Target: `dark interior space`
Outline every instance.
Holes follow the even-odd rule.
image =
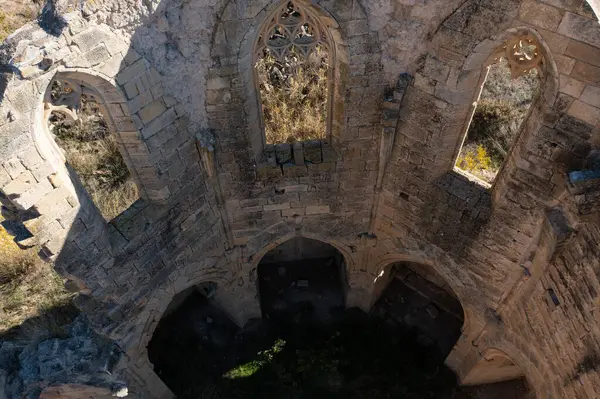
[[[343,263],[334,252],[321,253],[313,251],[318,245],[295,243],[287,244],[297,255],[269,254],[259,271],[261,301],[267,298],[269,305],[263,305],[263,318],[251,320],[242,328],[238,328],[212,300],[218,286],[209,283],[189,289],[176,297],[158,326],[148,348],[149,356],[156,372],[180,399],[210,399],[267,398],[280,399],[347,398],[459,399],[525,399],[527,390],[522,380],[476,387],[459,387],[455,375],[443,364],[447,353],[458,337],[462,323],[462,307],[452,294],[406,267],[397,266],[392,280],[370,315],[358,309],[343,309],[345,278],[339,268]],[[315,255],[303,261],[295,256],[303,253]],[[308,282],[297,286],[300,279]],[[285,307],[276,306],[279,300]]]
[[[372,313],[392,324],[407,330],[413,331],[420,343],[426,346],[434,346],[444,358],[449,354],[461,334],[461,330],[463,323],[463,310],[459,301],[449,287],[444,287],[442,279],[432,270],[423,265],[417,265],[409,263],[401,263],[392,266],[392,277],[387,287],[372,309]]]
[[[301,238],[295,238],[282,244],[265,255],[258,266],[258,279],[261,307],[263,318],[298,323],[313,319],[322,322],[327,322],[331,320],[334,313],[345,308],[345,291],[346,281],[343,257],[334,247],[316,240]]]

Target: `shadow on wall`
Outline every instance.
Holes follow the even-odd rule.
[[[326,326],[318,323],[292,323],[287,325],[261,320],[251,320],[241,331],[201,295],[192,295],[160,322],[149,347],[150,357],[156,371],[179,398],[220,397],[232,399],[254,397],[267,398],[300,397],[362,398],[415,396],[420,397],[453,398],[457,389],[455,376],[442,365],[443,359],[437,352],[418,343],[411,333],[387,325],[384,321],[355,309],[347,310],[338,315],[335,322]]]
[[[466,250],[471,247],[471,241],[477,238],[479,234],[489,221],[492,211],[491,197],[488,189],[480,184],[455,171],[449,171],[431,183],[428,193],[424,194],[421,198],[426,200],[420,207],[419,216],[423,226],[423,233],[430,242],[459,258],[464,255]]]
[[[75,0],[47,0],[37,19],[38,25],[47,33],[56,37],[60,36],[68,25],[67,20],[64,15],[65,13],[77,10],[82,11],[84,2]],[[18,43],[30,29],[26,27],[14,33],[10,37],[0,44],[0,102],[3,100],[5,91],[11,74],[15,74],[20,77],[20,73],[15,65],[19,61],[13,59],[13,55],[16,49]]]

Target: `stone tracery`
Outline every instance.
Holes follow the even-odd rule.
[[[495,59],[502,57],[506,58],[510,69],[512,78],[516,79],[531,70],[540,66],[543,61],[543,56],[540,50],[540,45],[532,34],[526,34],[528,35],[514,37],[506,41],[504,46],[497,52]]]
[[[316,17],[304,6],[301,3],[289,1],[279,7],[271,20],[267,22],[260,33],[256,50],[256,55],[258,59],[266,49],[270,50],[281,63],[288,54],[294,47],[306,60],[318,45],[329,51],[330,47],[329,40],[323,28]]]

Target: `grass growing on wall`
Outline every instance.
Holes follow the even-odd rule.
[[[284,61],[280,62],[267,50],[256,66],[262,103],[264,125],[267,144],[286,143],[315,139],[325,139],[326,131],[328,88],[328,55],[326,51],[318,47],[306,60],[298,54],[296,50],[292,50],[285,56]]]
[[[122,157],[114,136],[110,131],[107,124],[96,103],[84,99],[78,115],[79,119],[74,122],[67,122],[59,113],[54,113],[50,121],[57,143],[65,152],[65,156],[68,163],[74,170],[80,179],[82,184],[106,220],[110,221],[132,205],[139,197],[138,190]]]
[[[466,139],[455,166],[476,176],[489,183],[493,182],[519,131],[528,114],[529,110],[539,91],[539,80],[537,71],[533,70],[517,79],[513,79],[505,59],[491,66],[480,98],[468,131]]]
[[[14,243],[13,239],[4,228],[0,225],[0,334],[14,327],[19,326],[27,320],[35,317],[40,318],[53,313],[58,309],[62,309],[70,306],[70,294],[65,290],[61,279],[54,270],[51,263],[43,262],[34,250],[23,250]],[[46,318],[45,323],[51,325],[55,316]]]

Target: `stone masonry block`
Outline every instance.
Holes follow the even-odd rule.
[[[267,212],[268,211],[275,211],[287,209],[290,209],[291,206],[289,202],[285,202],[287,203],[275,204],[265,205],[263,206],[263,210]]]
[[[585,83],[566,75],[560,75],[560,92],[567,94],[573,97],[578,98],[582,94],[585,87]]]
[[[569,109],[568,114],[589,124],[595,126],[600,124],[600,109],[588,104],[578,100],[575,100]]]
[[[589,45],[575,40],[571,40],[565,52],[565,55],[573,58],[596,66],[600,66],[600,48]],[[600,31],[599,29],[598,35],[600,35]]]
[[[18,204],[21,208],[26,210],[30,208],[36,203],[44,196],[53,190],[53,187],[48,180],[43,180],[31,188],[27,191],[16,198],[12,199],[13,203]]]
[[[76,35],[72,38],[74,45],[75,43],[82,53],[86,53],[100,43],[106,42],[111,39],[111,34],[104,30],[97,28],[91,28]]]
[[[162,100],[155,100],[141,109],[138,113],[143,123],[146,124],[163,114],[167,110]]]
[[[449,103],[455,105],[459,105],[470,104],[473,100],[473,92],[466,90],[457,90],[448,88],[438,83],[436,87],[435,94],[436,97]]]
[[[281,143],[283,144],[278,144],[275,146],[275,150],[276,158],[278,164],[284,164],[292,160],[292,150],[291,145],[286,143]]]
[[[579,99],[584,102],[595,107],[600,108],[600,87],[595,86],[591,86],[587,85]]]
[[[554,56],[557,66],[558,71],[560,74],[564,74],[569,75],[572,71],[576,61],[575,59],[559,54],[554,54]]]
[[[326,214],[331,212],[329,204],[325,206],[307,206],[305,210],[305,214],[307,215],[311,215]]]
[[[321,163],[323,161],[322,154],[322,144],[320,140],[313,140],[309,141],[302,142],[303,148],[304,158],[306,162],[317,164]]]
[[[521,3],[519,11],[519,19],[525,22],[530,23],[535,26],[553,31],[556,30],[561,22],[562,15],[559,9],[539,2],[535,0],[526,0]]]
[[[600,68],[583,62],[577,61],[570,76],[574,78],[593,85],[600,86]]]
[[[36,180],[30,171],[23,171],[17,178],[13,180],[3,188],[3,193],[11,199],[17,198],[33,187],[37,182]]]
[[[90,67],[95,66],[104,62],[111,57],[107,49],[104,45],[99,45],[84,54],[84,56]]]
[[[129,81],[131,82],[128,82],[123,85],[123,89],[127,97],[127,98],[132,99],[139,95],[139,92],[137,87],[134,82]],[[136,112],[138,111],[133,111]]]
[[[437,58],[429,55],[426,60],[423,72],[423,75],[440,82],[445,82],[448,77],[450,70],[450,66],[445,63]]]
[[[152,102],[153,98],[151,92],[147,91],[137,95],[128,102],[128,106],[131,113],[137,113],[141,109]],[[137,93],[137,87],[133,93]]]
[[[20,159],[16,158],[13,158],[3,164],[5,170],[11,177],[11,178],[15,179],[22,174],[26,170]]]
[[[11,177],[10,176],[6,171],[2,165],[0,165],[0,190],[2,190],[4,186],[10,182],[11,181]]]
[[[142,129],[142,134],[145,139],[151,137],[162,129],[175,121],[177,117],[174,108],[170,108],[158,117],[153,120],[147,125]]]
[[[301,142],[298,142],[294,143],[292,148],[294,160],[295,165],[304,165],[304,159],[303,146]]]
[[[132,64],[121,71],[117,76],[117,81],[120,85],[124,85],[124,84],[133,80],[146,72],[147,68],[146,63],[144,59],[139,59]]]
[[[584,17],[570,12],[566,12],[558,28],[558,33],[577,40],[591,45],[600,48],[600,26],[597,20]],[[588,56],[593,58],[593,53]]]

